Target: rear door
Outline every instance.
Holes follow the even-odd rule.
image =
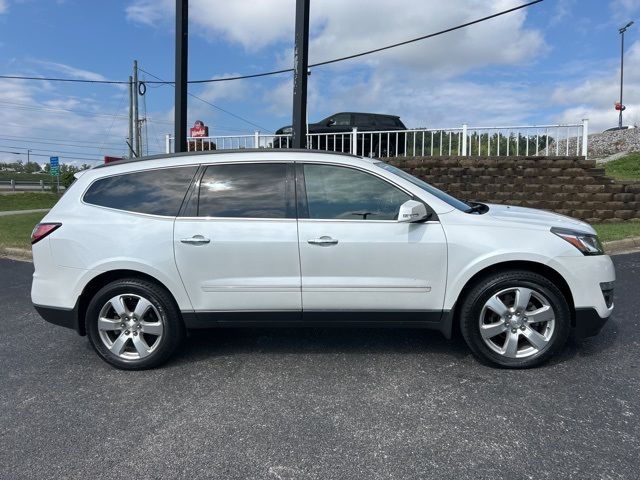
[[[302,302],[304,312],[335,310],[375,312],[441,312],[444,298],[446,274],[446,240],[440,223],[436,221],[420,223],[401,223],[396,220],[399,209],[412,195],[373,173],[352,167],[317,163],[304,163],[297,166],[300,253],[302,280]]]
[[[281,162],[234,163],[227,164],[213,164],[205,167],[201,177],[195,184],[185,209],[175,222],[174,239],[175,258],[180,274],[196,312],[257,311],[299,312],[301,308],[300,273],[294,199],[293,164]]]

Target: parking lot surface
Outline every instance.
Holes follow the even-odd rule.
[[[460,338],[448,341],[435,332],[418,330],[240,329],[193,333],[177,357],[162,369],[140,372],[119,371],[102,362],[92,351],[87,340],[74,332],[45,323],[32,308],[29,297],[32,264],[0,259],[0,479],[92,478],[101,479],[211,478],[230,479],[548,479],[637,479],[640,471],[640,330],[640,253],[614,257],[618,274],[615,315],[597,338],[570,343],[562,355],[544,367],[523,371],[498,370],[478,364]]]

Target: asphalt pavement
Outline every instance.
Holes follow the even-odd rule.
[[[640,394],[638,349],[640,342],[640,253],[614,257],[618,274],[615,315],[599,336],[580,343],[572,341],[558,358],[544,367],[523,371],[506,371],[479,365],[460,339],[448,341],[435,332],[416,330],[235,329],[201,332],[190,337],[177,357],[163,368],[144,372],[126,372],[111,368],[94,354],[85,337],[41,321],[29,302],[32,264],[0,259],[0,479],[177,479],[526,479],[638,479],[640,475]]]

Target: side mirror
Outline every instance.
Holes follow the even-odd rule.
[[[425,206],[423,203],[413,200],[409,200],[401,205],[399,211],[398,218],[398,222],[410,223],[419,222],[427,219],[429,215]]]
[[[327,126],[332,126],[336,123],[335,119],[332,118],[327,121]]]

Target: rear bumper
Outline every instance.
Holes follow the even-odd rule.
[[[62,308],[38,305],[34,305],[35,309],[44,320],[50,323],[75,330],[79,335],[84,335],[84,329],[81,327],[78,316],[78,310],[77,305],[72,309],[66,309]]]
[[[609,316],[603,318],[600,316],[595,308],[577,308],[575,311],[575,320],[574,335],[578,338],[582,338],[591,337],[597,335],[609,319]]]

